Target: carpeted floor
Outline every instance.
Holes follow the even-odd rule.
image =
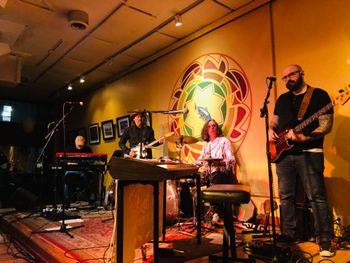
[[[55,260],[47,262],[106,262],[106,258],[113,231],[113,219],[104,223],[103,220],[111,218],[111,211],[87,211],[80,213],[84,222],[68,223],[73,226],[79,226],[83,224],[83,227],[68,231],[75,237],[73,238],[69,237],[66,233],[59,232],[39,233],[32,233],[39,230],[60,226],[59,222],[48,221],[46,218],[33,214],[28,217],[28,214],[20,212],[6,216],[2,220],[6,219],[8,230],[10,226],[21,233],[21,241],[32,246],[38,246],[42,253],[47,253]],[[160,247],[163,248],[160,253],[164,262],[183,262],[200,263],[208,262],[207,255],[216,253],[221,251],[222,247],[222,229],[216,229],[213,231],[203,231],[202,245],[198,245],[192,226],[182,226],[181,229],[174,227],[167,228],[166,242],[160,242]],[[29,261],[22,258],[17,258],[10,255],[22,256],[9,238],[3,238],[6,236],[1,236],[0,243],[0,262],[11,262],[20,263]],[[318,247],[315,243],[309,242],[304,242],[291,247],[292,250],[301,253],[309,254],[314,262],[319,262],[323,259],[318,256]],[[321,262],[350,263],[350,255],[349,244],[346,244],[342,247],[337,246],[337,252],[335,256],[329,260]],[[153,250],[152,243],[146,243],[144,247],[144,255],[148,260],[152,258]],[[142,253],[141,249],[136,249],[134,263],[148,262],[142,260]],[[246,256],[243,250],[243,246],[239,246],[237,250],[239,256]],[[246,235],[237,234],[238,239],[244,239],[245,241],[250,242]],[[255,262],[264,262],[258,260]],[[241,244],[238,240],[237,244]]]
[[[22,242],[28,243],[32,242],[41,247],[44,246],[43,251],[51,250],[55,257],[61,257],[61,260],[65,260],[73,262],[104,262],[108,253],[108,249],[113,232],[113,219],[103,223],[103,220],[111,218],[111,213],[108,211],[88,211],[80,213],[82,218],[74,221],[66,220],[67,226],[82,226],[72,230],[67,227],[68,231],[74,238],[61,231],[50,231],[53,229],[57,230],[62,225],[57,221],[50,221],[43,217],[36,214],[29,215],[25,213],[17,213],[4,217],[8,224],[21,232],[21,238]],[[195,236],[196,232],[189,233],[193,226],[184,227],[183,225],[180,230],[176,227],[171,227],[167,229],[166,242],[159,242],[165,257],[169,251],[175,251],[175,256],[180,256],[187,260],[202,257],[210,254],[219,252],[221,249],[221,234],[210,236],[210,232],[202,237],[202,245],[198,245]],[[150,257],[153,253],[152,242],[145,245],[146,257]],[[135,262],[142,262],[141,249],[135,251]],[[41,233],[42,230],[50,230],[46,233]]]

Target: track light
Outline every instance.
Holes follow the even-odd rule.
[[[174,17],[175,21],[175,26],[177,27],[182,25],[182,19],[181,15],[177,15]]]
[[[82,83],[86,82],[85,81],[85,79],[82,75],[82,78],[81,76],[79,82]]]
[[[73,88],[71,84],[69,84],[67,88],[68,90],[72,90]]]

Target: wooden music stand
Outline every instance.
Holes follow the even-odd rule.
[[[178,180],[176,179],[187,177],[197,173],[198,167],[188,164],[168,164],[160,163],[156,160],[152,160],[142,159],[144,160],[126,159],[113,157],[110,163],[110,173],[114,179],[118,179],[117,200],[117,230],[116,263],[122,263],[124,250],[123,241],[124,233],[124,224],[123,220],[124,214],[124,187],[127,185],[140,183],[145,184],[151,184],[153,188],[153,234],[154,256],[154,261],[155,263],[159,262],[159,218],[159,182],[167,180]],[[200,205],[197,209],[197,241],[199,245],[201,242]],[[197,202],[200,204],[200,179],[198,174],[197,181],[197,185],[199,185],[197,192],[199,201]],[[164,224],[165,217],[163,210],[163,226]],[[146,242],[149,240],[143,240]]]

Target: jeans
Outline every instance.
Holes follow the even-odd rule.
[[[329,248],[331,243],[332,233],[331,222],[323,176],[324,168],[324,158],[323,153],[306,152],[295,154],[288,154],[279,162],[276,165],[281,206],[281,216],[282,220],[281,225],[281,230],[282,234],[294,238],[296,234],[296,207],[295,203],[296,191],[296,179],[299,178],[303,186],[312,208],[314,219],[314,223],[316,238],[320,246],[324,248]]]
[[[74,199],[77,201],[86,200],[90,202],[96,201],[96,195],[98,187],[98,178],[97,174],[92,171],[86,170],[88,171],[66,171],[65,178],[64,192],[65,198],[66,203],[70,203]],[[79,189],[79,193],[75,191]]]

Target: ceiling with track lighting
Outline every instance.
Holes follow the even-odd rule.
[[[165,50],[197,31],[255,1],[253,0],[106,0],[101,1],[85,0],[0,0],[0,88],[3,99],[36,102],[47,102],[63,99],[68,96],[81,96],[87,92],[104,86],[145,64],[151,58],[155,58]],[[182,22],[182,26],[175,26],[175,22]],[[69,85],[73,88],[70,92],[66,89]]]

